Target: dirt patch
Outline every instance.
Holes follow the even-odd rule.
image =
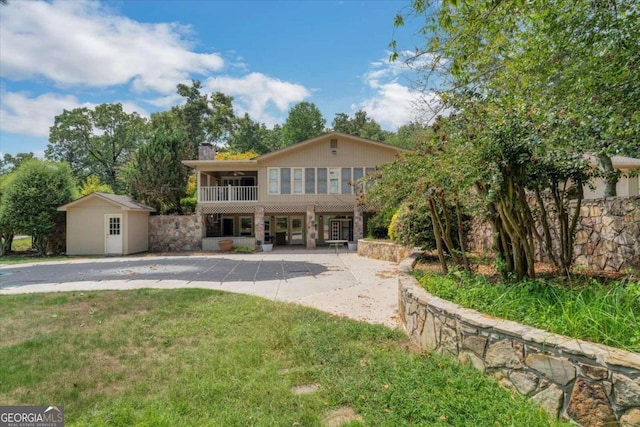
[[[301,395],[313,393],[319,390],[320,388],[320,384],[318,383],[309,383],[311,384],[306,384],[295,386],[293,389],[294,394],[299,395]]]
[[[353,421],[363,421],[363,418],[352,408],[347,406],[334,409],[326,412],[323,418],[323,425],[327,427],[337,427],[345,423]]]
[[[393,270],[378,271],[375,273],[377,277],[384,279],[394,278],[395,277],[399,274],[399,270],[397,268]]]

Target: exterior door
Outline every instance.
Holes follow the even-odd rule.
[[[301,216],[291,216],[290,219],[290,224],[291,224],[290,228],[291,240],[290,238],[291,245],[305,245],[304,238],[304,218]]]
[[[106,236],[105,241],[105,254],[115,254],[120,255],[123,253],[122,224],[122,214],[105,214],[105,232]]]

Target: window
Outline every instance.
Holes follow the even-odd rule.
[[[358,182],[363,176],[363,168],[354,168],[353,171],[353,179],[355,187],[355,192],[358,193],[362,192],[362,184]]]
[[[303,168],[293,168],[293,194],[303,194],[304,190],[303,172]]]
[[[306,168],[305,171],[305,193],[308,194],[315,194],[315,181],[316,177],[315,168]]]
[[[342,168],[341,172],[342,184],[342,191],[340,191],[344,194],[351,194],[352,192],[351,181],[351,168]]]
[[[333,149],[337,149],[338,147],[338,140],[336,139],[331,139],[330,142],[330,148]]]
[[[279,186],[279,169],[277,168],[269,168],[268,170],[269,190],[269,194],[278,194]]]
[[[289,168],[280,168],[280,194],[291,194],[291,169]]]
[[[340,173],[341,169],[339,168],[329,168],[329,193],[332,194],[339,194],[340,192]]]
[[[252,236],[253,234],[253,217],[247,216],[244,216],[240,217],[240,235],[243,236]]]
[[[318,168],[317,171],[317,194],[327,194],[327,168]]]

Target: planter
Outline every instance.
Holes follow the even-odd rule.
[[[273,244],[271,243],[263,243],[262,246],[262,251],[265,252],[271,252],[273,249]]]
[[[349,241],[348,244],[348,250],[351,251],[356,251],[357,249],[357,242],[353,241]]]
[[[218,242],[218,246],[221,251],[226,252],[231,251],[233,246],[233,240],[222,240]]]

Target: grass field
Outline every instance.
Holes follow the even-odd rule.
[[[403,334],[392,329],[338,318],[307,308],[247,296],[202,290],[140,290],[136,291],[0,296],[0,402],[6,404],[65,405],[66,425],[117,426],[319,426],[343,420],[346,426],[539,426],[558,425],[532,403],[497,386],[495,381],[467,366],[461,366],[449,358],[413,352]],[[295,387],[318,389],[312,393],[296,394]]]

